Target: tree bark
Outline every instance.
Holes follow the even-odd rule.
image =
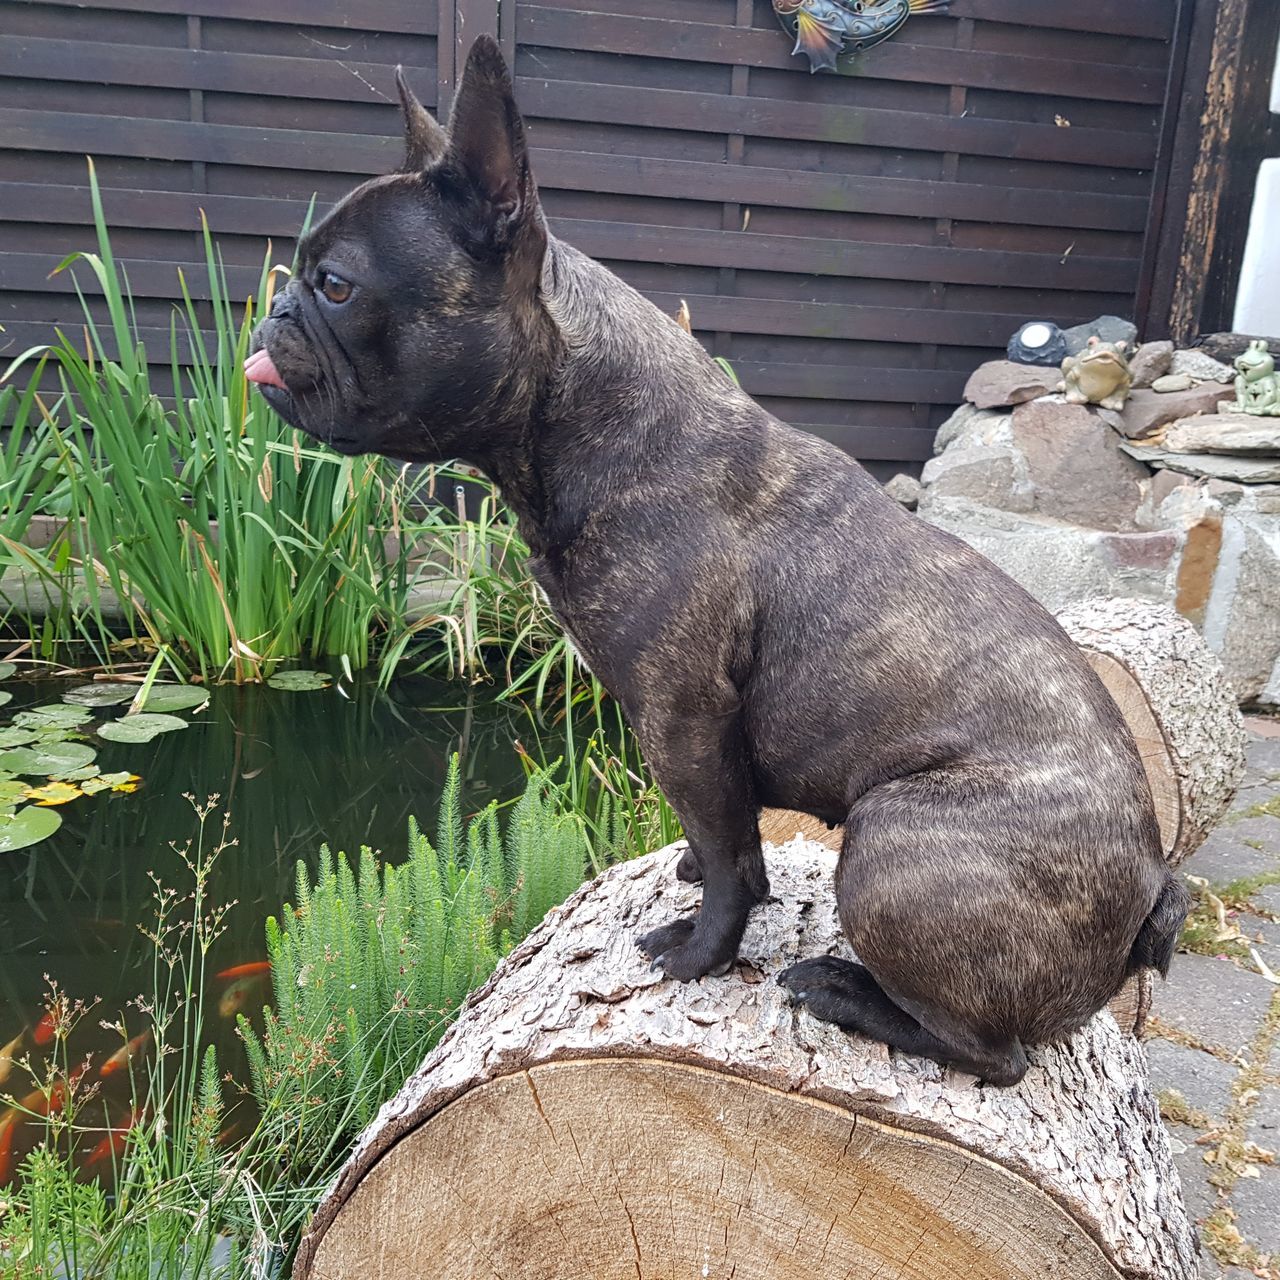
[[[1190,623],[1165,606],[1144,601],[1098,599],[1075,604],[1058,615],[1058,620],[1081,648],[1123,711],[1138,744],[1152,789],[1167,861],[1175,867],[1191,854],[1226,813],[1244,772],[1246,739],[1240,712],[1220,664]]]
[[[612,869],[555,910],[466,1003],[452,1029],[365,1134],[321,1206],[299,1252],[295,1280],[476,1280],[646,1280],[678,1276],[746,1280],[1023,1280],[1060,1276],[1074,1280],[1192,1280],[1195,1248],[1141,1048],[1105,1011],[1063,1046],[1034,1048],[1029,1075],[1015,1089],[999,1090],[828,1025],[791,1006],[775,975],[800,957],[850,953],[836,918],[830,850],[800,839],[766,852],[774,894],[752,915],[739,959],[727,975],[681,986],[652,971],[634,942],[638,934],[696,906],[700,891],[674,877],[680,845]]]

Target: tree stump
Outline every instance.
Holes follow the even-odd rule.
[[[1148,1087],[1142,1047],[1104,1011],[1066,1045],[1032,1049],[1029,1075],[1014,1089],[998,1090],[823,1023],[789,1004],[775,974],[801,957],[850,953],[836,920],[831,851],[800,839],[766,853],[774,893],[752,916],[738,961],[726,975],[683,986],[652,972],[634,941],[640,933],[694,907],[701,892],[674,877],[680,846],[613,868],[552,913],[465,1004],[455,1025],[366,1133],[318,1211],[299,1253],[295,1280],[585,1280],[706,1277],[712,1280],[1048,1280],[1193,1280],[1194,1248],[1164,1127]]]

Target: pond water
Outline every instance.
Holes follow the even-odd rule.
[[[153,876],[183,894],[193,882],[170,842],[185,843],[199,829],[192,803],[217,794],[219,810],[207,825],[208,839],[220,837],[224,812],[235,844],[220,855],[211,884],[212,901],[236,901],[210,956],[208,994],[221,1061],[240,1075],[233,1013],[260,1008],[269,996],[266,977],[249,978],[228,998],[231,981],[216,978],[217,972],[265,960],[264,920],[294,898],[297,862],[315,867],[321,843],[354,853],[365,843],[398,861],[405,853],[407,816],[416,815],[431,834],[450,755],[460,753],[466,813],[518,794],[524,782],[516,741],[531,745],[536,726],[527,711],[459,685],[406,677],[380,693],[371,679],[309,692],[287,692],[259,686],[215,686],[206,709],[184,715],[191,727],[139,744],[102,742],[91,734],[103,772],[127,770],[142,777],[137,792],[87,795],[59,808],[64,824],[50,839],[0,857],[0,1045],[40,1020],[49,976],[72,998],[99,999],[97,1009],[79,1024],[69,1046],[72,1062],[119,1049],[120,1036],[99,1026],[102,1019],[142,1022],[130,1002],[148,987],[154,950],[139,928],[154,923]],[[7,681],[14,697],[0,714],[6,725],[21,708],[48,705],[78,681]],[[2,1091],[20,1094],[29,1087],[16,1069]]]

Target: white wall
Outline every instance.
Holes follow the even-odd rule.
[[[1263,161],[1258,177],[1247,244],[1237,296],[1233,327],[1236,332],[1280,337],[1280,158]],[[1270,110],[1280,115],[1280,49],[1279,47],[1271,85]]]

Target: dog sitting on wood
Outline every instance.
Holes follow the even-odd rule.
[[[835,883],[842,926],[861,963],[826,956],[796,963],[779,978],[817,1017],[1008,1086],[1027,1071],[1026,1046],[1062,1038],[1084,1024],[1140,966],[1167,970],[1189,900],[1163,861],[1149,788],[1129,728],[1073,642],[1026,592],[967,546],[904,512],[842,451],[777,421],[728,380],[695,340],[608,270],[547,233],[509,76],[496,43],[484,36],[475,42],[446,132],[400,82],[409,151],[403,171],[362,184],[301,241],[297,272],[259,329],[246,372],[286,420],[336,449],[424,463],[463,458],[496,480],[532,552],[531,566],[576,647],[624,709],[690,841],[677,873],[704,886],[701,909],[638,940],[655,964],[680,982],[722,972],[734,961],[750,910],[769,893],[756,818],[763,806],[800,810],[845,830]]]

